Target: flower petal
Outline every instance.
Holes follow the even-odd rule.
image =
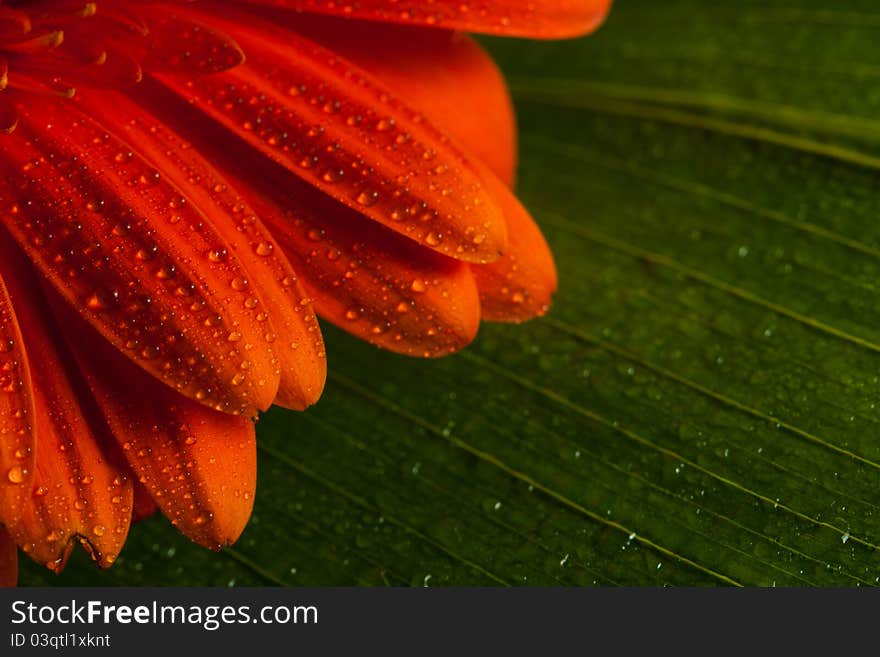
[[[35,415],[31,378],[24,342],[7,286],[4,282],[3,272],[4,268],[0,263],[0,524],[15,522],[29,498],[35,467],[35,433],[33,424]]]
[[[81,105],[85,111],[128,143],[137,144],[138,152],[184,193],[187,199],[202,211],[204,218],[227,243],[230,251],[236,253],[247,272],[253,297],[244,303],[259,303],[267,319],[264,332],[279,363],[281,378],[279,390],[273,403],[300,411],[316,402],[322,392],[326,377],[326,360],[323,342],[317,320],[290,264],[280,249],[276,250],[272,236],[254,212],[239,194],[200,153],[178,135],[129,99],[116,95],[91,93]],[[232,333],[226,339],[234,342],[242,339],[242,333]],[[237,376],[243,380],[249,373],[243,369]]]
[[[280,187],[273,193],[253,196],[253,201],[297,269],[320,315],[347,331],[367,341],[395,352],[422,357],[439,357],[461,349],[473,340],[479,327],[480,309],[476,285],[467,265],[422,248],[380,227],[366,221],[345,207],[333,207],[315,194],[294,194]]]
[[[507,184],[512,184],[516,163],[516,130],[514,113],[505,81],[494,62],[473,39],[458,33],[375,23],[355,22],[331,17],[307,16],[296,19],[296,31],[345,57],[379,79],[408,104],[421,111],[434,123],[486,164]]]
[[[467,0],[429,0],[359,0],[355,2],[340,2],[336,0],[251,0],[259,4],[382,22],[430,26],[462,31],[537,38],[561,38],[581,35],[597,28],[604,19],[611,5],[611,0]]]
[[[366,26],[335,19],[312,19],[297,23],[298,30],[341,53],[371,73],[457,140],[482,162],[473,164],[504,214],[508,232],[508,244],[503,256],[493,263],[471,265],[479,287],[483,319],[499,321],[522,321],[545,313],[557,286],[556,272],[551,252],[533,219],[506,187],[512,181],[515,162],[515,126],[505,83],[491,61],[475,42],[465,37],[445,33],[383,26]]]
[[[216,124],[190,133],[196,149],[211,161],[244,195],[288,256],[319,315],[363,339],[396,352],[427,357],[444,355],[462,348],[475,337],[479,322],[479,301],[473,278],[467,265],[424,248],[368,220],[263,157]],[[170,108],[163,121],[187,123],[186,109]]]
[[[168,6],[151,6],[139,7],[135,10],[143,16],[149,31],[149,38],[144,53],[144,67],[151,70],[171,70],[176,72],[204,75],[229,69],[242,64],[246,57],[239,46],[225,34],[212,29],[203,23],[189,20]]]
[[[80,541],[99,565],[106,567],[114,561],[125,541],[131,517],[132,501],[132,483],[113,457],[113,451],[100,422],[96,423],[76,391],[82,388],[77,385],[69,355],[65,351],[30,265],[6,235],[0,236],[0,268],[16,304],[16,310],[28,354],[34,393],[37,445],[34,477],[29,489],[29,499],[15,520],[6,524],[7,529],[24,552],[36,561],[55,571],[62,569],[76,538]]]
[[[245,417],[223,414],[180,395],[154,380],[113,349],[65,305],[59,303],[55,309],[65,321],[78,328],[72,349],[99,406],[139,484],[145,488],[166,517],[191,540],[211,549],[217,549],[236,541],[251,514],[256,484],[256,442],[253,422]],[[119,381],[129,382],[126,390],[120,390]],[[142,513],[146,507],[141,503],[138,509]]]
[[[557,276],[551,252],[534,221],[522,205],[506,187],[512,180],[515,161],[515,126],[505,83],[487,55],[469,38],[440,31],[379,25],[371,26],[330,18],[297,20],[297,30],[340,53],[371,73],[458,141],[481,162],[473,162],[487,188],[503,211],[508,230],[508,244],[503,256],[493,263],[471,266],[480,291],[483,319],[498,321],[522,321],[546,313],[557,286]]]
[[[134,483],[134,494],[132,516],[133,523],[143,520],[155,514],[159,509],[149,492],[143,485],[136,481]]]
[[[269,157],[333,197],[386,226],[438,252],[469,262],[489,262],[497,259],[506,242],[505,226],[498,208],[485,189],[471,162],[420,114],[393,98],[389,91],[353,65],[297,34],[251,20],[247,25],[212,18],[212,24],[229,32],[247,53],[247,64],[220,74],[189,79],[165,74],[158,76],[163,83]]]
[[[18,550],[14,541],[2,525],[0,525],[0,587],[13,587],[17,585],[18,571]]]
[[[491,321],[520,322],[546,314],[558,284],[557,274],[552,253],[538,226],[528,212],[499,179],[494,179],[487,170],[484,175],[490,189],[495,193],[504,210],[510,236],[507,249],[502,258],[493,263],[470,266],[479,288],[482,318]]]
[[[263,308],[248,301],[254,297],[245,270],[237,254],[179,189],[122,141],[69,105],[49,101],[29,104],[18,130],[0,141],[0,158],[6,173],[0,181],[0,211],[9,230],[52,285],[111,342],[144,369],[186,395],[224,411],[250,415],[271,405],[280,381],[277,361],[265,336]],[[249,366],[250,375],[239,381],[242,362]],[[242,339],[230,342],[227,337],[239,333]]]

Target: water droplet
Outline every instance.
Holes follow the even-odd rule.
[[[259,242],[255,248],[255,252],[258,256],[262,257],[266,257],[272,254],[274,250],[274,245],[269,242]]]
[[[7,477],[10,482],[14,484],[20,484],[24,479],[26,472],[27,471],[20,466],[14,466],[7,471]]]
[[[379,198],[379,193],[374,190],[365,190],[358,195],[356,199],[357,203],[362,206],[366,207],[370,207],[374,205],[378,202]]]
[[[225,260],[227,255],[227,252],[225,248],[220,249],[212,249],[208,251],[208,259],[213,262],[221,262]]]

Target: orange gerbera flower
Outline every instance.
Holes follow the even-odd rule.
[[[327,368],[316,314],[373,344],[405,354],[434,358],[460,349],[474,339],[480,319],[518,321],[544,313],[557,283],[552,257],[534,222],[509,190],[515,163],[514,121],[504,82],[482,49],[459,31],[551,38],[585,33],[601,22],[611,0],[357,0],[256,0],[249,2],[0,0],[0,159],[0,582],[15,582],[16,546],[38,562],[60,571],[77,539],[102,567],[114,562],[134,518],[158,508],[189,538],[212,549],[236,541],[250,514],[256,479],[254,417],[272,404],[302,410],[319,399]]]

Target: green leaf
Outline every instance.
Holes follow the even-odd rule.
[[[255,516],[239,544],[217,556],[191,545],[158,517],[136,527],[116,567],[100,574],[80,555],[58,579],[30,565],[21,576],[26,584],[705,585],[872,585],[880,581],[880,231],[880,50],[876,47],[880,16],[874,0],[618,0],[606,26],[594,37],[563,43],[490,42],[510,79],[521,123],[520,195],[540,220],[559,260],[561,290],[549,317],[521,326],[486,326],[472,349],[440,362],[408,360],[378,351],[328,328],[331,379],[321,404],[303,415],[273,410],[260,424],[260,479]]]

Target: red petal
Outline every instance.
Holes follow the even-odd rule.
[[[468,38],[439,31],[408,29],[382,25],[369,26],[336,19],[315,18],[297,21],[297,30],[342,54],[368,71],[455,138],[493,171],[482,171],[486,186],[504,212],[508,233],[508,244],[503,257],[491,264],[471,266],[480,290],[483,319],[499,321],[522,321],[545,313],[557,286],[556,270],[550,250],[534,221],[520,203],[494,176],[509,184],[513,176],[516,143],[514,119],[505,84],[494,65],[477,44]]]
[[[34,401],[29,367],[23,339],[8,288],[4,283],[3,270],[10,271],[0,263],[0,524],[16,522],[29,498],[35,465]],[[0,236],[0,242],[8,237]]]
[[[150,378],[109,346],[65,306],[58,305],[59,316],[79,330],[71,341],[75,356],[110,427],[139,483],[147,490],[161,510],[182,533],[201,545],[214,549],[233,543],[243,530],[251,513],[256,485],[256,440],[253,422],[246,418],[219,413],[180,395]],[[127,389],[120,390],[119,381],[127,381]]]
[[[150,70],[162,70],[201,75],[219,72],[235,67],[244,62],[245,56],[240,47],[227,35],[213,29],[201,22],[194,22],[174,11],[173,7],[143,7],[136,10],[145,18],[149,31],[148,46],[144,54],[144,67]]]
[[[175,133],[130,100],[115,94],[98,94],[91,92],[83,106],[86,112],[129,143],[137,145],[139,153],[147,159],[197,207],[219,235],[225,240],[247,271],[254,297],[252,303],[259,301],[267,319],[263,330],[269,338],[273,353],[278,357],[281,376],[279,391],[274,403],[290,408],[301,410],[316,402],[322,392],[326,376],[326,361],[322,337],[311,305],[304,295],[291,266],[280,250],[276,251],[272,236],[246,202],[209,162]],[[230,336],[240,340],[241,333]]]
[[[446,130],[495,172],[483,171],[478,163],[474,165],[482,174],[487,188],[503,211],[508,228],[508,245],[502,258],[490,264],[471,266],[479,287],[483,319],[499,321],[522,321],[546,313],[557,286],[557,277],[551,251],[534,221],[520,203],[496,177],[508,185],[513,175],[515,141],[514,122],[505,84],[491,61],[472,40],[447,33],[386,26],[366,26],[336,19],[313,19],[297,22],[297,29],[338,51],[376,76],[413,106],[421,110],[442,129]]]
[[[474,338],[479,325],[479,302],[472,275],[464,263],[442,256],[400,237],[337,202],[262,157],[216,124],[191,133],[197,150],[210,159],[245,195],[287,254],[320,315],[361,338],[397,352],[421,356],[440,356],[462,348]],[[186,108],[166,114],[165,120],[187,123]]]
[[[57,49],[44,57],[47,63],[54,63],[54,72],[58,73],[60,62],[88,64],[84,73],[91,76],[100,83],[105,62],[123,58],[142,64],[146,70],[170,70],[190,74],[210,74],[239,65],[244,59],[244,55],[236,43],[228,36],[176,13],[173,6],[155,6],[142,3],[128,8],[123,4],[101,3],[99,11],[83,20],[70,20],[62,24],[63,42]],[[137,66],[138,78],[141,66]],[[69,78],[65,69],[64,78]]]
[[[186,79],[162,74],[161,81],[271,158],[340,201],[388,227],[432,249],[458,259],[485,263],[497,259],[505,244],[504,221],[469,161],[419,114],[394,99],[387,89],[358,69],[328,51],[292,33],[279,30],[268,24],[243,25],[217,21],[217,25],[232,34],[247,53],[248,63],[222,74]]]
[[[413,25],[423,25],[463,31],[538,38],[560,38],[580,35],[596,29],[604,19],[611,5],[611,0],[467,0],[359,0],[355,2],[341,2],[337,0],[252,0],[259,4],[375,21]]]
[[[18,569],[18,552],[16,544],[2,525],[0,525],[0,587],[13,587],[17,585]]]
[[[248,414],[267,408],[275,397],[280,379],[277,362],[266,338],[264,309],[250,301],[254,296],[239,256],[176,186],[121,141],[75,110],[70,103],[32,103],[22,115],[22,126],[0,142],[0,159],[5,166],[0,185],[0,206],[8,229],[55,288],[104,336],[146,370],[188,396],[224,411]],[[250,375],[241,380],[242,363],[249,365]],[[232,334],[241,335],[241,340],[228,341]]]
[[[80,388],[71,376],[73,370],[67,354],[59,348],[60,338],[56,333],[52,316],[47,311],[39,285],[28,263],[5,234],[0,234],[0,266],[15,304],[29,359],[34,394],[37,442],[34,478],[29,487],[29,498],[15,521],[7,523],[7,528],[23,551],[36,561],[56,571],[62,569],[76,538],[84,545],[94,560],[104,567],[112,563],[121,549],[127,534],[132,508],[132,486],[125,473],[114,461],[100,424],[95,424],[76,393]]]
[[[439,357],[461,349],[475,338],[479,325],[480,309],[476,286],[467,265],[426,250],[368,222],[345,208],[333,208],[316,194],[294,194],[279,188],[275,194],[261,196],[251,187],[255,205],[296,267],[321,316],[362,339],[395,352],[424,357]]]
[[[446,31],[354,22],[334,18],[313,16],[296,19],[296,30],[345,57],[378,78],[411,106],[421,111],[433,122],[485,163],[506,183],[512,183],[516,162],[516,130],[514,113],[505,81],[494,62],[472,38]]]
[[[507,251],[498,261],[484,265],[471,265],[478,286],[483,319],[495,321],[521,322],[546,313],[557,287],[557,274],[552,253],[539,228],[528,212],[499,179],[493,179],[490,173],[486,172],[487,185],[496,195],[504,210],[510,236]]]

